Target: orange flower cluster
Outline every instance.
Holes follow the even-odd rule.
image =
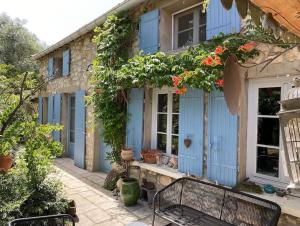
[[[180,88],[175,91],[176,94],[181,94],[181,95],[186,93],[187,92],[187,88],[185,87],[181,88]]]
[[[176,94],[185,94],[187,92],[187,88],[186,87],[178,88],[177,87],[179,86],[182,79],[182,77],[178,76],[172,76],[173,86],[177,88],[176,92],[175,90]]]
[[[219,88],[224,86],[224,80],[222,79],[218,79],[215,83],[218,88],[219,86]]]
[[[217,46],[214,52],[216,55],[221,55],[227,50],[229,50],[225,47],[219,46]]]
[[[202,65],[211,66],[213,67],[218,65],[222,65],[222,63],[220,57],[216,55],[215,57],[209,56],[201,62]]]
[[[250,42],[245,44],[241,46],[240,46],[238,50],[245,52],[250,52],[251,51],[255,48],[257,44],[254,42]]]
[[[183,78],[178,76],[174,75],[176,76],[172,76],[173,86],[175,87],[179,86],[180,83],[182,79]]]

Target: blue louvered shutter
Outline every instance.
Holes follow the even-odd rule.
[[[61,124],[61,94],[56,94],[54,97],[54,101],[53,124]],[[56,141],[60,142],[60,131],[53,131],[53,139]]]
[[[157,9],[142,15],[141,14],[140,23],[140,31],[139,38],[140,38],[139,42],[140,46],[140,50],[142,50],[144,54],[152,54],[158,51],[159,47],[159,10]]]
[[[38,97],[38,121],[41,125],[43,122],[43,99],[42,97]]]
[[[49,124],[53,124],[53,104],[54,96],[49,96],[48,99],[48,122]]]
[[[126,143],[127,147],[132,148],[133,148],[135,154],[135,158],[138,159],[140,158],[140,153],[142,148],[143,130],[143,125],[144,103],[144,89],[139,89],[135,88],[130,90],[129,94],[128,105],[128,111],[129,119],[127,123],[126,132]]]
[[[209,122],[208,137],[209,141],[208,162],[208,176],[210,180],[217,181],[221,184],[229,186],[235,186],[237,179],[237,169],[238,171],[237,163],[238,123],[238,116],[230,114],[225,101],[223,93],[224,92],[214,91],[210,93],[209,103],[208,124]]]
[[[207,17],[206,34],[207,40],[209,40],[213,38],[213,36],[219,35],[222,31],[225,35],[233,33],[237,33],[240,32],[241,23],[241,19],[239,15],[235,4],[233,4],[231,9],[228,11],[223,7],[221,1],[219,0],[210,0],[207,11]]]
[[[52,77],[54,74],[54,58],[52,57],[51,56],[48,60],[48,77]]]
[[[180,95],[180,104],[179,127],[179,144],[178,163],[179,171],[182,172],[197,176],[202,176],[203,160],[203,110],[204,104],[203,95],[203,91],[198,89],[189,89],[185,95]],[[191,144],[189,148],[185,148],[184,141],[185,138],[191,139]]]
[[[74,159],[75,165],[81,168],[85,168],[85,121],[86,115],[85,102],[84,98],[85,96],[85,92],[84,90],[80,90],[76,92],[75,97],[75,142]]]
[[[70,73],[70,50],[65,50],[63,53],[63,76],[68,76]]]

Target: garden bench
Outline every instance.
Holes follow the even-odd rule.
[[[153,200],[154,206],[153,222],[152,225],[154,225],[156,215],[171,222],[176,225],[189,226],[230,226],[234,225],[243,226],[276,226],[278,222],[281,212],[281,208],[275,203],[247,194],[235,191],[231,189],[216,185],[194,179],[193,178],[185,177],[176,180],[166,187],[156,193]]]
[[[75,226],[75,222],[73,217],[67,214],[60,214],[58,215],[51,215],[38,217],[22,218],[14,220],[9,223],[9,226]]]

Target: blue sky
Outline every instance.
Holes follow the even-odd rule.
[[[0,13],[4,12],[7,13],[10,17],[23,19],[27,21],[26,27],[32,32],[36,34],[40,40],[46,42],[47,45],[51,45],[59,41],[66,36],[99,16],[114,6],[123,1],[124,0],[0,0]]]

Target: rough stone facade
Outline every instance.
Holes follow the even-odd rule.
[[[61,140],[65,148],[65,154],[67,155],[68,146],[67,137],[67,127],[69,118],[68,113],[68,95],[72,94],[79,90],[85,90],[88,95],[89,81],[89,77],[92,75],[90,71],[92,62],[96,55],[96,46],[92,41],[93,33],[89,33],[58,49],[54,52],[47,55],[39,59],[40,65],[40,74],[45,78],[47,74],[48,61],[49,57],[54,57],[54,62],[56,58],[61,57],[64,50],[69,49],[70,51],[70,74],[64,77],[60,76],[55,76],[47,85],[40,95],[43,97],[47,97],[54,94],[58,93],[62,94],[62,103],[61,122],[64,127],[63,131],[61,133]],[[86,137],[85,160],[86,168],[90,171],[94,171],[99,169],[99,129],[93,115],[93,108],[90,106],[86,106]],[[44,115],[47,115],[47,110],[44,110]],[[43,104],[47,104],[45,100]]]

